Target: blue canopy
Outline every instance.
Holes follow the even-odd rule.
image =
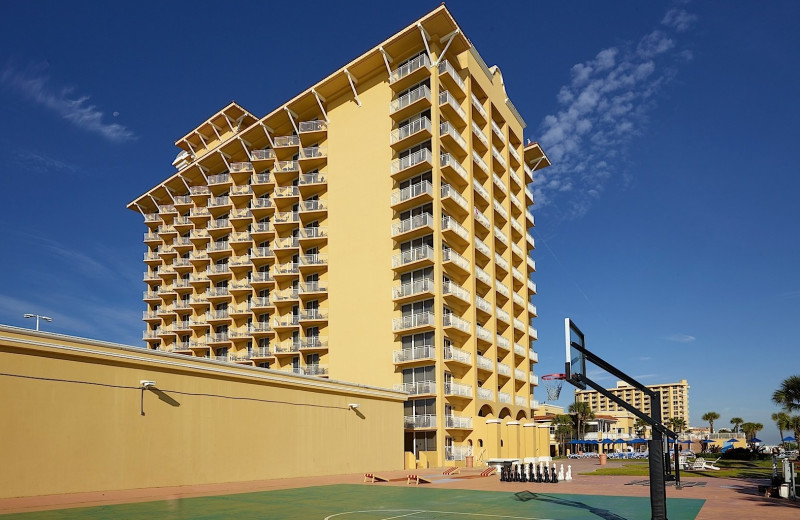
[[[624,444],[626,441],[622,439],[617,439],[612,442],[615,444]]]
[[[606,438],[607,439],[603,439],[602,442],[604,444],[612,444],[616,441],[614,441],[610,439]]]
[[[724,442],[729,443],[734,443],[740,441],[740,439],[732,438]]]
[[[709,444],[714,442],[715,441],[708,439],[706,439],[699,442],[702,444]]]
[[[763,441],[755,437],[751,439],[750,442],[755,443],[759,443],[763,442]]]
[[[589,441],[584,441],[585,444],[592,445],[597,445],[599,444],[598,441],[594,440],[587,440]]]
[[[797,442],[796,438],[792,436],[787,436],[782,439],[783,442]]]
[[[637,438],[626,442],[628,442],[628,444],[636,444],[647,443],[647,440],[641,438]]]
[[[569,444],[584,444],[585,442],[585,441],[577,439],[574,439],[570,441]]]

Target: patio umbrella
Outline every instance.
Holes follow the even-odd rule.
[[[600,443],[596,440],[589,440],[584,442],[586,443],[584,444],[593,445],[597,445]]]
[[[708,444],[713,443],[713,441],[709,439],[706,439],[699,442],[702,444]]]
[[[763,442],[763,441],[755,437],[750,440],[751,443],[759,443]]]
[[[602,442],[604,444],[612,444],[616,441],[614,441],[610,439],[606,438],[607,439],[603,439]]]
[[[638,444],[647,443],[647,440],[641,438],[637,438],[626,442],[628,442],[628,444]]]
[[[622,439],[617,439],[612,442],[615,444],[624,444],[626,441]]]
[[[574,439],[570,441],[569,444],[584,444],[584,440]]]
[[[787,436],[782,439],[783,442],[797,442],[796,438],[792,436]]]
[[[734,443],[739,441],[741,439],[732,438],[724,442],[730,443]]]

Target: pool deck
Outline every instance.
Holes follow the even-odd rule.
[[[457,476],[442,476],[443,468],[382,472],[376,472],[392,480],[385,483],[363,484],[364,474],[354,474],[232,483],[70,494],[41,497],[26,497],[0,500],[0,514],[163,500],[253,492],[337,484],[362,484],[366,486],[406,486],[406,475],[413,474],[432,478],[433,483],[423,485],[443,489],[463,489],[487,491],[549,493],[568,494],[649,497],[649,486],[628,484],[646,479],[642,477],[628,476],[580,475],[600,468],[597,459],[563,461],[566,469],[568,463],[572,465],[573,480],[554,484],[500,482],[498,476],[478,478],[479,471],[486,468],[464,469]],[[667,498],[690,498],[706,500],[696,520],[769,518],[769,520],[800,519],[800,503],[778,498],[766,498],[758,494],[758,485],[768,483],[764,481],[745,479],[705,478],[682,474],[682,482],[687,483],[696,482],[705,484],[675,489],[673,485],[667,487]],[[607,465],[612,466],[621,462],[609,461]]]

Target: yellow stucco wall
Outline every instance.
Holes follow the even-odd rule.
[[[7,448],[0,469],[0,498],[81,492],[214,483],[370,471],[403,469],[402,405],[405,395],[385,390],[220,363],[14,328],[0,326],[0,443]],[[154,380],[157,389],[144,391],[144,416],[140,412],[140,380]],[[356,411],[348,408],[349,403],[359,403]]]

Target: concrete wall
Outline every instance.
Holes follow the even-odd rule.
[[[0,442],[6,454],[0,465],[0,498],[94,491],[230,482],[317,475],[403,469],[402,402],[406,395],[377,388],[361,386],[157,352],[70,337],[0,326]],[[156,390],[140,391],[140,380],[155,380]],[[348,408],[349,402],[361,405],[355,411]]]

